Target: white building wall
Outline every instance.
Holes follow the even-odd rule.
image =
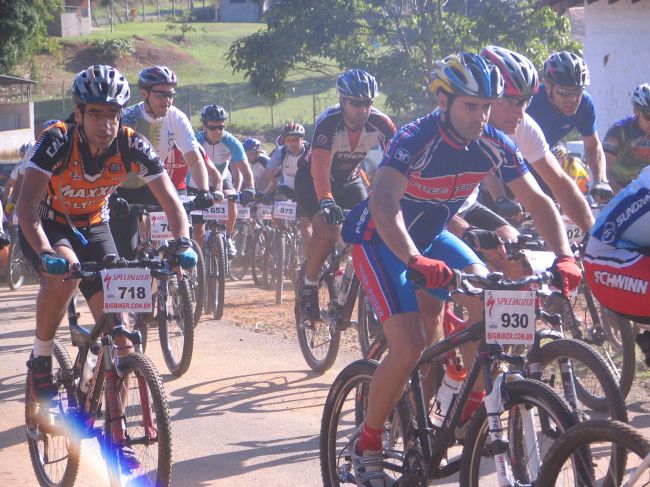
[[[614,121],[632,113],[630,98],[636,85],[646,82],[650,84],[650,0],[642,0],[634,4],[629,0],[620,0],[612,4],[605,0],[598,0],[593,3],[585,5],[586,29],[584,56],[591,74],[591,85],[588,90],[594,97],[596,105],[598,133],[601,139]]]

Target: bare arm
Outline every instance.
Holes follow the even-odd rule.
[[[311,173],[313,180],[314,186],[318,201],[319,201],[325,198],[333,198],[330,179],[331,163],[331,153],[327,150],[318,148],[312,150],[311,159]]]
[[[568,256],[572,255],[560,215],[551,199],[543,193],[531,174],[528,173],[508,183],[509,188],[513,191],[518,201],[522,203],[533,217],[537,228],[551,250],[558,256]]]
[[[408,233],[404,221],[399,203],[407,188],[408,179],[398,171],[388,166],[383,166],[377,172],[373,183],[374,187],[369,200],[369,208],[375,222],[377,230],[383,241],[396,256],[406,264],[412,256],[421,255]]]
[[[24,175],[24,186],[19,195],[16,210],[18,214],[20,229],[28,242],[37,255],[45,251],[53,251],[52,247],[48,239],[43,230],[40,217],[38,213],[38,206],[45,192],[50,176],[35,169],[26,167]]]
[[[167,173],[165,173],[151,181],[147,185],[164,211],[168,219],[170,229],[176,240],[183,237],[189,238],[189,226],[186,213],[175,189]]]
[[[222,191],[222,178],[221,174],[209,157],[205,163],[208,174],[209,184],[210,188],[214,188],[217,191]]]
[[[196,184],[197,189],[202,190],[208,190],[208,174],[204,160],[198,148],[183,154],[183,155],[192,173],[192,178]]]
[[[551,154],[547,154],[546,156],[533,163],[532,165],[552,191],[560,206],[567,216],[580,227],[583,232],[588,233],[594,223],[594,219],[586,200],[573,180],[564,171],[555,157]]]
[[[484,178],[482,182],[484,182],[487,189],[490,195],[495,202],[497,199],[506,197],[506,193],[503,184],[499,178],[489,172]]]
[[[586,162],[590,169],[593,176],[596,180],[606,180],[606,160],[604,151],[596,132],[592,135],[583,137],[585,157]]]
[[[233,164],[239,171],[241,176],[242,182],[242,189],[255,189],[253,174],[251,167],[247,159],[237,161],[231,161],[231,168]]]

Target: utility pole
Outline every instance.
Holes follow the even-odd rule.
[[[109,6],[110,10],[109,14],[110,22],[110,31],[113,32],[113,0],[110,0]]]

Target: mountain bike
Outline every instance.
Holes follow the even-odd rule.
[[[359,282],[354,272],[351,255],[352,246],[339,243],[334,248],[319,275],[318,282],[320,316],[318,320],[312,321],[306,318],[299,303],[299,298],[304,281],[304,267],[300,270],[297,280],[294,312],[296,321],[298,338],[301,351],[307,363],[313,370],[322,371],[329,369],[333,364],[337,356],[340,343],[341,332],[357,324],[350,319],[356,302],[359,286]]]
[[[529,486],[535,481],[546,450],[559,434],[577,423],[578,418],[552,389],[539,381],[524,378],[520,372],[503,372],[493,375],[501,363],[524,369],[524,357],[506,355],[491,322],[482,321],[462,329],[426,349],[412,372],[404,393],[385,423],[383,436],[384,472],[393,479],[393,485],[428,485],[429,479],[444,478],[460,471],[460,485],[475,487],[489,475],[497,475],[498,485]],[[324,486],[334,486],[355,482],[352,466],[352,445],[359,436],[367,405],[369,383],[378,365],[377,361],[365,359],[349,364],[335,380],[326,399],[321,426],[320,445],[321,469]],[[432,426],[422,386],[422,378],[428,365],[447,357],[458,347],[469,342],[479,342],[478,350],[468,370],[467,377],[454,397],[440,427]],[[500,275],[478,276],[457,273],[456,292],[481,296],[489,290],[518,290],[532,287],[536,288],[554,278],[549,272],[507,282]],[[475,412],[463,441],[462,455],[457,458],[446,458],[455,442],[461,414],[480,373],[484,377],[487,396],[482,407]],[[525,313],[507,312],[510,326],[515,323],[512,313],[519,313],[517,330],[512,326],[509,333],[519,332],[527,339],[532,339],[532,320],[523,318],[533,311],[527,307]],[[502,313],[500,327],[507,323]]]
[[[134,328],[141,333],[144,351],[148,341],[148,330],[152,324],[158,328],[162,354],[169,371],[175,376],[181,376],[189,369],[193,353],[195,320],[195,311],[192,301],[193,291],[195,297],[197,291],[191,287],[192,276],[197,276],[197,272],[180,270],[176,272],[156,274],[153,281],[153,311],[149,313],[133,313],[135,320]],[[169,251],[171,243],[165,238],[171,238],[166,217],[157,205],[128,204],[127,211],[138,216],[139,223],[138,240],[136,255],[151,259],[164,255]],[[200,250],[199,245],[193,242],[193,248]],[[161,246],[154,245],[154,238]]]
[[[27,441],[32,464],[40,486],[73,485],[78,472],[82,438],[97,438],[107,465],[111,486],[141,485],[168,486],[171,481],[171,425],[168,405],[162,381],[153,363],[141,352],[139,332],[128,332],[121,313],[105,313],[90,330],[78,324],[78,315],[73,298],[68,307],[68,320],[72,345],[79,349],[74,363],[65,348],[59,341],[55,341],[53,361],[54,384],[59,388],[55,397],[47,404],[37,404],[32,397],[31,373],[27,374],[25,410]],[[148,268],[154,273],[170,273],[168,260],[141,259],[136,261],[109,260],[99,263],[87,262],[73,266],[69,278],[91,278],[104,269]],[[125,448],[133,449],[139,466],[126,466],[120,453]],[[122,337],[134,344],[135,352],[124,355],[117,344]],[[96,363],[91,370],[87,364],[89,355],[97,356]]]
[[[548,452],[539,474],[538,485],[545,485],[563,487],[570,487],[624,486],[628,487],[646,485],[650,482],[650,441],[629,425],[618,421],[590,420],[576,425],[560,436]],[[612,466],[611,453],[614,448],[622,449],[628,452],[625,460]]]
[[[17,223],[8,225],[7,229],[11,239],[11,243],[6,250],[6,262],[2,262],[9,287],[12,290],[17,290],[22,286],[27,276],[31,274],[31,267],[23,256],[19,241],[18,232],[18,228]]]

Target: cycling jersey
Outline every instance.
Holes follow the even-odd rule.
[[[458,210],[488,172],[496,173],[504,182],[509,182],[529,172],[515,144],[504,134],[488,124],[479,139],[473,141],[466,147],[460,146],[449,136],[440,119],[440,112],[436,111],[405,126],[394,136],[380,165],[394,168],[408,178],[407,190],[400,202],[403,217],[409,234],[420,250],[426,248],[445,227],[448,221]],[[343,227],[344,237],[348,242],[357,243],[377,237],[366,200],[352,210]]]
[[[280,173],[278,179],[278,185],[285,186],[295,190],[295,178],[299,166],[305,164],[304,159],[308,157],[310,145],[308,142],[304,142],[303,148],[299,154],[295,155],[290,154],[287,146],[283,146],[278,150],[273,153],[268,168],[273,169],[280,168]]]
[[[596,124],[595,107],[593,99],[587,91],[583,91],[582,97],[576,113],[570,116],[567,116],[558,111],[551,103],[543,84],[541,84],[538,93],[533,97],[529,106],[526,111],[540,126],[549,145],[554,146],[564,137],[575,128],[579,131],[582,136],[589,136],[596,133]]]
[[[616,157],[615,165],[608,166],[608,173],[613,180],[622,187],[628,184],[639,175],[640,171],[650,162],[650,137],[640,129],[636,115],[617,120],[607,132],[603,141],[603,147],[604,151]]]
[[[650,231],[650,166],[646,166],[636,179],[615,196],[601,211],[591,231],[591,236],[586,249],[584,262],[587,281],[596,298],[606,307],[632,318],[636,321],[650,322]]]
[[[254,182],[255,184],[255,188],[263,189],[261,186],[261,179],[265,173],[267,168],[269,168],[271,159],[266,153],[260,153],[257,158],[253,161],[249,161],[253,175]]]
[[[123,111],[122,118],[123,125],[129,126],[148,139],[162,161],[172,180],[178,182],[182,180],[181,175],[173,175],[177,171],[183,173],[187,170],[186,161],[174,157],[174,145],[178,148],[181,154],[185,154],[199,147],[189,120],[185,114],[174,106],[170,107],[164,117],[154,118],[147,114],[144,107],[144,102],[128,107]],[[131,174],[122,186],[127,189],[137,189],[145,186],[145,182],[135,174]]]
[[[84,227],[108,221],[107,201],[109,196],[126,178],[131,170],[148,183],[165,172],[162,163],[147,140],[129,127],[121,127],[116,139],[106,152],[98,158],[91,156],[90,149],[78,127],[74,125],[70,127],[63,122],[59,122],[42,133],[35,146],[27,166],[50,176],[46,191],[39,207],[39,213],[42,219],[55,221],[66,224],[66,212],[76,227]]]
[[[216,144],[211,144],[207,139],[203,130],[196,133],[196,137],[198,142],[205,150],[207,154],[221,174],[224,179],[230,174],[228,167],[231,160],[236,162],[246,160],[246,156],[243,146],[239,140],[229,132],[224,131],[221,140]],[[197,186],[191,178],[188,185],[193,188]]]
[[[370,149],[378,144],[383,148],[395,133],[396,129],[390,118],[375,108],[371,108],[370,115],[359,136],[359,140],[354,148],[351,147],[347,129],[344,123],[342,108],[338,105],[328,109],[319,116],[314,127],[314,131],[311,145],[313,149],[323,149],[330,152],[331,168],[331,180],[335,182],[347,182],[359,177],[360,166]],[[304,168],[309,171],[310,160],[305,158]]]

